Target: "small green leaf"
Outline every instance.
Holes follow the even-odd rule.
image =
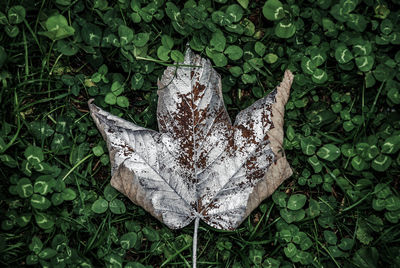
[[[259,32],[255,33],[255,27],[254,23],[250,20],[246,18],[245,18],[239,23],[244,26],[244,30],[243,34],[247,36],[253,36],[257,37],[257,34],[262,32]]]
[[[175,62],[180,63],[184,61],[184,56],[180,51],[176,50],[172,50],[171,53],[171,59]]]
[[[290,230],[288,229],[284,229],[279,232],[279,237],[285,241],[285,242],[289,242],[291,241],[293,236]]]
[[[42,250],[38,255],[39,258],[41,259],[48,260],[54,257],[57,253],[57,251],[51,248],[46,248]]]
[[[44,210],[48,209],[51,205],[51,202],[45,197],[41,195],[37,194],[33,194],[30,201],[31,201],[32,208],[33,207],[37,209]]]
[[[174,41],[173,40],[170,36],[166,35],[162,35],[161,40],[162,46],[169,50],[171,50],[172,49],[174,45]]]
[[[356,231],[356,236],[358,240],[362,243],[366,245],[371,244],[369,243],[373,241],[373,238],[370,233],[370,231],[367,227],[366,225],[359,225]]]
[[[221,67],[226,66],[228,62],[227,59],[223,53],[213,53],[212,55],[212,59],[215,64],[217,67]]]
[[[322,84],[326,82],[328,78],[327,74],[324,70],[318,69],[317,69],[313,72],[312,77],[312,81],[317,84]]]
[[[337,28],[336,24],[330,19],[325,17],[323,18],[322,19],[322,24],[325,35],[329,37],[335,37],[337,35],[337,31],[336,26]]]
[[[39,163],[43,161],[44,159],[44,155],[41,148],[36,146],[30,145],[25,149],[24,154],[25,158],[27,159],[30,164],[34,165]]]
[[[100,158],[100,160],[103,165],[104,166],[108,165],[109,161],[110,163],[109,156],[107,154],[103,154]]]
[[[139,34],[135,34],[133,38],[133,44],[138,47],[142,47],[146,45],[149,40],[150,36],[150,34],[148,33],[137,33]]]
[[[271,64],[275,63],[278,59],[278,56],[276,54],[272,53],[268,53],[264,56],[263,60],[270,64]]]
[[[241,69],[239,66],[231,66],[233,67],[229,68],[229,70],[232,75],[232,76],[237,77],[241,76],[243,73],[242,67]]]
[[[301,139],[300,143],[302,150],[305,155],[314,155],[314,154],[316,150],[316,144],[312,138],[310,137],[305,137]]]
[[[101,214],[107,211],[108,207],[108,201],[100,197],[99,199],[98,199],[93,203],[91,208],[93,212],[100,214]]]
[[[371,70],[374,64],[374,57],[370,56],[362,56],[355,59],[356,64],[360,71],[366,72]]]
[[[354,244],[354,240],[349,238],[343,238],[338,246],[339,246],[339,248],[345,251],[351,250],[352,249]]]
[[[123,24],[118,27],[118,34],[120,38],[120,45],[123,46],[124,46],[132,42],[134,34],[133,30],[125,25],[124,26]]]
[[[239,46],[233,45],[231,45],[227,47],[224,52],[228,57],[229,59],[234,60],[239,60],[243,55],[243,51]]]
[[[27,213],[17,217],[16,220],[17,224],[21,227],[25,227],[26,226],[30,223],[32,216],[32,214]]]
[[[292,194],[289,199],[287,204],[287,208],[293,210],[298,210],[302,208],[305,204],[307,199],[305,195],[301,194]]]
[[[155,242],[160,240],[160,237],[158,232],[152,228],[150,227],[144,227],[142,230],[142,232],[147,239],[151,242]]]
[[[310,248],[313,244],[312,240],[309,237],[305,236],[306,237],[302,237],[302,239],[300,241],[300,247],[302,250],[306,250]]]
[[[107,263],[106,267],[112,267],[121,268],[123,267],[122,263],[123,263],[122,257],[114,253],[110,253],[112,254],[107,255],[104,259]]]
[[[117,199],[113,199],[109,204],[110,210],[115,214],[122,214],[126,212],[126,208],[124,204],[121,200]]]
[[[252,92],[255,97],[259,99],[263,97],[264,93],[263,89],[260,87],[256,87],[258,86],[252,88]]]
[[[66,188],[61,192],[63,200],[67,201],[71,201],[75,199],[76,197],[76,193],[73,189],[69,188]]]
[[[280,261],[270,257],[268,258],[264,261],[262,265],[264,265],[261,267],[270,268],[276,268],[280,267]]]
[[[310,218],[311,217],[314,218],[320,215],[320,204],[315,200],[311,198],[309,200],[309,206],[306,212]]]
[[[117,105],[123,108],[125,108],[129,107],[129,101],[127,97],[123,96],[118,96],[116,101]]]
[[[255,47],[254,48],[256,53],[261,57],[265,54],[266,48],[266,46],[261,42],[257,41],[255,44]]]
[[[395,211],[400,210],[400,197],[393,195],[391,195],[385,199],[386,209],[389,211]]]
[[[296,247],[293,243],[289,243],[284,249],[284,254],[285,252],[286,257],[290,258],[294,257],[297,253],[297,251],[298,251]]]
[[[8,11],[8,20],[10,24],[18,24],[22,22],[25,18],[26,14],[26,11],[24,7],[20,5],[16,5],[18,6],[12,6]]]
[[[53,188],[55,184],[55,180],[52,178],[45,175],[41,177],[40,177],[35,181],[34,186],[34,192],[42,195],[46,195],[47,193],[52,192],[52,186]]]
[[[226,44],[226,39],[221,31],[216,31],[218,32],[213,33],[210,42],[210,48],[215,51],[219,52],[223,52],[225,48]]]
[[[386,65],[381,63],[382,64],[378,64],[373,71],[372,71],[376,79],[377,80],[382,82],[388,80],[390,80],[393,76],[394,74],[393,69]]]
[[[249,0],[237,0],[238,3],[245,9],[247,9],[249,2]]]
[[[333,161],[337,159],[340,155],[340,149],[336,146],[332,144],[326,144],[318,150],[317,155],[321,158],[328,161]]]
[[[400,104],[400,89],[396,87],[391,87],[393,88],[390,88],[387,94],[388,99],[395,104]]]
[[[102,146],[98,145],[98,146],[92,148],[92,150],[95,156],[99,157],[100,156],[104,154],[104,151]]]
[[[42,242],[37,236],[33,236],[32,239],[31,243],[29,245],[29,249],[35,253],[36,254],[37,254],[41,251],[43,247],[43,243]]]
[[[317,48],[313,48],[310,52],[310,57],[313,62],[315,66],[319,66],[323,64],[326,61],[327,57],[326,53],[321,49]]]
[[[304,56],[301,61],[301,67],[304,73],[311,75],[313,74],[316,69],[316,66],[314,62],[309,58]]]
[[[382,172],[386,171],[390,166],[392,162],[392,159],[388,156],[382,154],[380,155],[379,155],[373,160],[371,165],[373,169],[377,171]]]
[[[291,37],[295,34],[296,30],[296,26],[295,25],[292,21],[286,19],[281,21],[275,26],[275,33],[277,37],[284,38],[286,39]]]
[[[170,49],[164,46],[160,46],[157,50],[157,54],[158,58],[164,61],[168,61],[169,59],[169,57]]]
[[[4,27],[5,31],[9,37],[13,38],[17,36],[18,35],[20,31],[17,25],[7,25]]]
[[[357,42],[353,47],[354,54],[357,56],[366,56],[370,54],[372,50],[372,46],[370,42],[362,40],[361,42]]]
[[[22,198],[26,198],[30,197],[33,193],[33,187],[30,180],[27,178],[22,178],[18,181],[17,186],[17,191],[18,195]]]
[[[117,100],[117,95],[116,97],[113,93],[109,92],[110,93],[107,93],[104,100],[107,104],[114,105],[116,104]]]
[[[385,154],[395,154],[400,148],[400,135],[394,135],[389,137],[384,141],[384,142],[381,147],[381,152]]]
[[[81,32],[82,38],[85,42],[87,44],[92,47],[99,47],[101,43],[102,38],[102,29],[98,26],[94,24],[90,23],[87,23],[82,27]]]
[[[42,213],[37,213],[36,215],[35,213],[35,218],[36,222],[40,228],[45,229],[50,229],[54,226],[54,222],[51,218],[51,217],[46,214]]]
[[[359,14],[348,14],[348,17],[346,23],[348,27],[354,30],[359,32],[363,32],[366,28],[367,24],[367,21],[364,16],[363,16]]]
[[[351,162],[352,165],[355,170],[360,171],[361,171],[367,168],[368,166],[368,165],[361,157],[357,155],[358,156],[353,157],[352,161]]]
[[[144,83],[144,79],[142,74],[138,73],[135,73],[132,77],[131,81],[131,85],[134,90],[138,90],[141,89]]]
[[[41,32],[39,33],[48,37],[54,41],[69,37],[70,36],[74,35],[75,31],[74,27],[69,26],[67,20],[63,15],[58,14],[50,17],[46,20],[45,25],[45,26],[47,30],[46,32]]]
[[[316,173],[320,173],[318,172],[322,171],[322,166],[317,157],[317,156],[314,155],[308,158],[308,162],[313,168]]]
[[[327,230],[326,229],[323,233],[325,239],[327,243],[332,245],[336,245],[337,241],[337,237],[335,233],[331,231]]]
[[[343,129],[347,132],[349,132],[355,128],[354,123],[353,125],[352,121],[346,121],[344,122],[343,123]]]
[[[34,121],[29,124],[29,129],[37,140],[41,141],[43,139],[51,136],[52,134],[53,136],[54,131],[46,122],[42,121]]]
[[[286,207],[287,203],[286,202],[287,195],[284,193],[279,191],[275,191],[272,195],[273,202],[280,207]]]
[[[373,74],[371,73],[373,72],[367,72],[365,75],[365,80],[366,88],[369,88],[373,86],[376,82],[376,81]]]
[[[133,247],[136,243],[138,238],[136,233],[132,232],[130,232],[121,236],[120,241],[119,241],[122,248],[125,249],[129,249]]]
[[[252,84],[256,83],[257,79],[256,75],[254,74],[246,74],[246,73],[242,75],[241,78],[244,84]]]
[[[239,22],[242,18],[243,14],[243,10],[240,6],[236,4],[229,5],[225,12],[226,18],[231,22]]]
[[[124,86],[118,81],[114,81],[112,84],[111,89],[111,91],[115,96],[119,96],[124,90]]]
[[[111,201],[117,197],[118,193],[115,188],[114,188],[109,184],[105,187],[104,192],[104,196],[107,201]]]
[[[51,196],[51,201],[54,206],[57,206],[63,203],[64,199],[62,198],[62,194],[60,193],[53,193],[52,198]]]
[[[340,45],[336,48],[335,53],[335,57],[337,61],[341,64],[343,64],[347,63],[351,60],[353,59],[353,55],[349,49],[344,45]]]
[[[264,5],[262,11],[263,15],[269,20],[275,21],[278,20],[282,19],[284,16],[284,11],[282,3],[278,0],[267,0]]]
[[[373,199],[372,204],[373,209],[377,211],[381,211],[385,209],[386,205],[386,200],[384,199],[377,198],[379,199]]]
[[[386,185],[381,183],[379,183],[375,186],[374,191],[379,199],[384,199],[388,197],[388,196],[392,194],[392,192],[389,187],[389,186]]]

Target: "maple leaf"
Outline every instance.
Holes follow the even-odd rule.
[[[197,227],[199,218],[214,228],[231,230],[237,228],[240,224],[260,202],[271,194],[292,172],[282,150],[284,106],[287,102],[293,77],[290,71],[286,71],[282,83],[269,94],[238,114],[233,126],[224,105],[220,77],[212,67],[210,61],[202,58],[188,49],[182,66],[169,66],[158,83],[158,109],[157,114],[159,131],[149,130],[110,114],[89,102],[91,115],[107,143],[112,167],[111,185],[172,229],[182,228],[196,219]]]

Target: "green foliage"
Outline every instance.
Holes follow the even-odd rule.
[[[399,1],[318,0],[314,1],[275,0],[259,1],[236,0],[196,1],[97,0],[93,1],[52,0],[33,5],[31,1],[4,1],[0,7],[0,143],[1,207],[0,262],[2,266],[73,267],[177,267],[190,266],[192,226],[178,231],[169,230],[110,186],[110,163],[106,145],[88,113],[86,101],[93,98],[97,105],[141,126],[156,129],[157,81],[167,66],[182,63],[186,46],[210,59],[221,75],[223,97],[231,117],[269,92],[279,83],[284,69],[294,71],[295,79],[286,111],[284,149],[295,173],[234,232],[218,232],[202,224],[200,230],[199,266],[222,267],[353,267],[400,266],[399,228],[400,216],[399,176],[400,154],[400,52]]]
[[[75,30],[73,27],[69,26],[66,18],[62,15],[58,14],[59,15],[54,15],[48,18],[45,23],[45,28],[47,31],[42,32],[38,33],[44,35],[54,41],[66,38],[75,34]]]

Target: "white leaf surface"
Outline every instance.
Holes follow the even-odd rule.
[[[284,106],[288,98],[293,76],[288,70],[281,85],[267,96],[257,101],[247,109],[239,113],[233,126],[223,103],[220,77],[212,67],[210,61],[200,57],[187,50],[183,66],[167,68],[158,84],[159,89],[158,109],[157,113],[159,132],[146,129],[112,115],[89,102],[92,117],[107,143],[112,166],[112,176],[111,185],[127,196],[135,203],[141,206],[169,227],[175,229],[188,225],[194,218],[199,218],[211,226],[221,229],[235,229],[260,202],[274,191],[292,172],[282,152]]]

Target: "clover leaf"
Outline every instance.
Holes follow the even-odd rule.
[[[67,20],[63,15],[59,14],[51,16],[47,19],[45,23],[45,27],[47,31],[38,33],[46,36],[54,41],[66,38],[74,35],[75,31],[74,27],[69,26]]]

